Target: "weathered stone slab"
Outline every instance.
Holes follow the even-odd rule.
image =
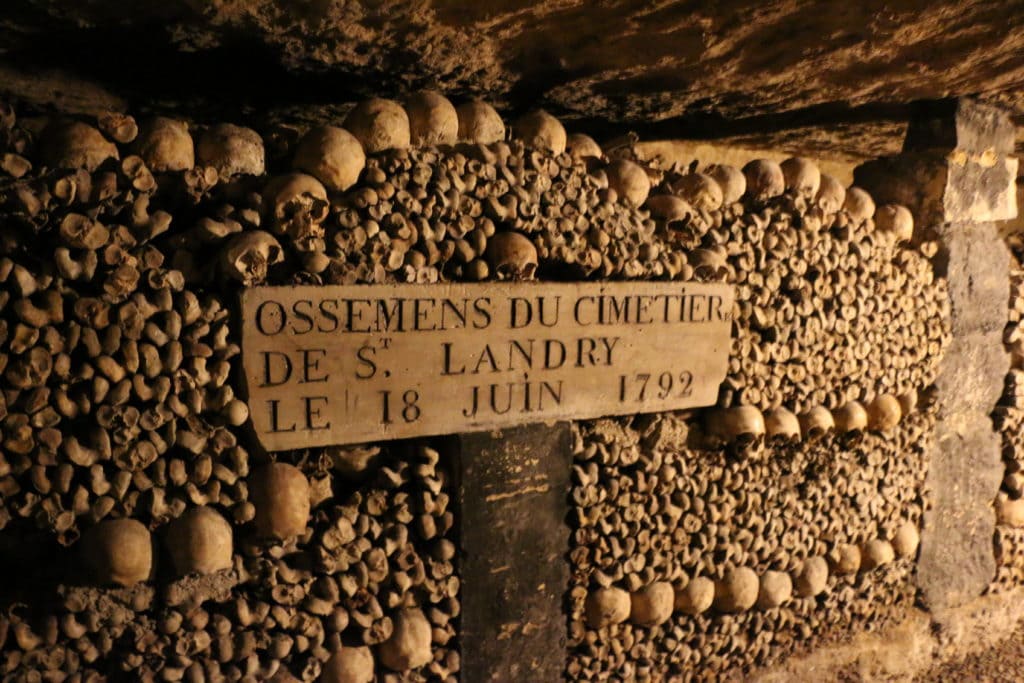
[[[940,375],[936,380],[936,387],[944,398],[940,414],[953,413],[962,410],[974,410],[984,414],[990,413],[1002,394],[1004,379],[1009,367],[1009,357],[1002,343],[1002,335],[998,333],[964,333],[954,337],[946,350]]]
[[[569,477],[571,466],[570,432],[567,422],[548,427],[538,425],[459,436],[459,474],[458,501],[462,552],[460,569],[462,610],[460,638],[462,681],[559,681],[564,677],[567,625],[562,605],[568,585],[569,530],[567,525]]]
[[[1003,475],[999,440],[987,415],[978,411],[945,413],[939,423],[931,451],[926,487],[931,497],[931,507],[926,511],[917,571],[917,582],[925,605],[933,610],[942,610],[964,604],[980,595],[992,580],[995,572],[993,545],[995,517],[992,505]]]
[[[960,99],[922,103],[909,124],[903,148],[904,152],[932,149],[947,151],[957,149],[979,153],[990,151],[996,154],[1013,154],[1016,130],[1008,114],[999,108],[967,98]]]
[[[1009,278],[1010,254],[995,225],[991,223],[953,223],[940,225],[936,232],[943,248],[936,260],[936,273],[947,279],[951,308],[950,323],[954,336],[981,333],[991,333],[1001,336],[1007,320],[1006,306],[1009,299]]]
[[[247,290],[242,297],[242,357],[252,424],[265,449],[275,450],[463,432],[527,423],[672,410],[713,404],[727,370],[734,291],[727,285],[659,282],[496,284],[264,287]]]
[[[977,153],[959,149],[948,152],[928,151],[909,153],[865,163],[854,170],[854,183],[871,193],[877,204],[895,203],[906,205],[914,215],[917,232],[946,222],[986,222],[1013,219],[1017,214],[1016,181],[1018,165],[1017,158],[990,152]],[[933,235],[923,235],[924,239],[932,239]]]

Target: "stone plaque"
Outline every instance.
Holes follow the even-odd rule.
[[[732,287],[718,284],[625,282],[617,283],[508,283],[263,287],[248,289],[242,295],[242,351],[249,406],[255,431],[268,451],[473,431],[518,424],[670,410],[713,404],[727,369],[733,299]]]

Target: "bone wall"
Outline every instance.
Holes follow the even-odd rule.
[[[994,542],[997,567],[996,575],[988,590],[993,593],[1006,592],[1024,583],[1024,499],[1022,499],[1024,478],[1024,435],[1021,430],[1024,419],[1024,347],[1022,343],[1021,313],[1024,309],[1024,273],[1020,266],[1024,248],[1019,236],[1011,236],[1007,241],[1013,255],[1007,322],[1004,332],[1004,341],[1011,358],[1011,368],[1006,377],[1004,393],[993,415],[994,423],[1000,434],[1005,475],[994,503],[997,523]]]
[[[930,386],[949,336],[946,282],[931,269],[936,243],[915,241],[911,213],[825,176],[808,160],[667,168],[641,161],[627,145],[608,158],[594,142],[538,111],[509,126],[483,102],[452,103],[426,92],[403,104],[374,99],[359,105],[339,127],[253,129],[114,114],[80,120],[3,114],[0,251],[0,363],[3,373],[0,553],[20,578],[0,588],[0,671],[9,680],[458,680],[460,590],[452,466],[443,448],[426,440],[264,454],[252,440],[237,368],[236,291],[264,284],[430,282],[495,279],[659,279],[731,282],[738,288],[730,367],[716,406],[706,410],[574,424],[567,614],[567,680],[718,680],[900,618],[915,600],[912,581],[936,409]]]
[[[738,677],[790,655],[903,620],[915,601],[914,565],[922,516],[929,498],[924,488],[928,450],[936,418],[931,384],[949,336],[945,284],[928,263],[938,245],[902,243],[914,234],[903,207],[876,207],[864,190],[843,188],[805,163],[790,160],[776,179],[787,191],[757,196],[749,184],[737,203],[706,215],[714,228],[677,233],[691,250],[719,250],[723,277],[738,284],[730,373],[722,387],[718,408],[691,414],[649,416],[579,425],[572,500],[575,505],[569,675],[572,680],[655,680],[666,671],[672,680],[715,680]]]

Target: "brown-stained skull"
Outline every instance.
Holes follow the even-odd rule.
[[[314,177],[303,173],[292,173],[272,179],[266,186],[264,194],[264,210],[268,217],[271,230],[289,238],[301,248],[308,240],[320,240],[324,235],[322,224],[328,215],[329,205],[326,189],[322,183]]]
[[[270,267],[284,260],[283,250],[277,240],[267,232],[259,230],[241,232],[230,239],[222,252],[221,263],[226,275],[247,287],[262,283],[266,278]]]
[[[524,235],[514,232],[500,232],[491,237],[487,243],[485,256],[492,271],[501,279],[525,280],[532,279],[538,264],[537,250],[533,243]]]

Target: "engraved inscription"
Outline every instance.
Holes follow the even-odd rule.
[[[246,290],[242,296],[244,371],[254,429],[267,449],[276,450],[479,430],[515,424],[669,410],[713,404],[727,368],[733,298],[731,287],[717,284],[626,282],[622,283],[479,283],[469,284],[265,287]]]

